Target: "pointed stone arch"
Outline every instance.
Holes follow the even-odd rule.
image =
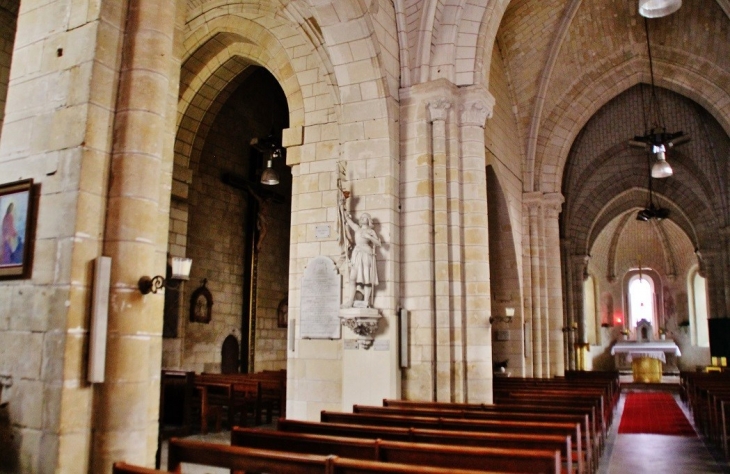
[[[564,96],[561,102],[548,117],[544,117],[539,135],[536,139],[535,161],[527,163],[526,177],[534,173],[533,186],[545,192],[560,190],[565,165],[573,141],[589,119],[610,100],[638,83],[650,83],[645,58],[639,56],[614,66],[605,71],[593,74],[594,80],[576,79],[577,88]],[[656,84],[693,100],[705,108],[721,125],[726,132],[730,132],[730,94],[718,85],[730,83],[730,74],[719,70],[710,64],[705,64],[701,58],[682,58],[692,64],[700,63],[700,67],[682,67],[675,63],[681,59],[676,57],[671,64],[661,60],[654,60]],[[700,75],[699,70],[708,72]]]

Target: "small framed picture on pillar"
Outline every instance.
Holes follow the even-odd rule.
[[[33,181],[29,179],[0,185],[0,214],[2,218],[2,226],[0,230],[0,279],[23,279],[30,278],[32,265],[32,242],[34,226],[33,213],[34,209],[33,188]]]

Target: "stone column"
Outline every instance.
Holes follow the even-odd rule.
[[[585,343],[585,317],[583,305],[584,301],[583,288],[583,284],[589,256],[585,255],[572,255],[570,261],[573,299],[572,297],[573,313],[573,320],[569,322],[567,329],[567,334],[569,334],[569,346],[571,353],[571,367],[577,369],[576,362],[576,343]]]
[[[486,120],[492,116],[495,100],[487,90],[477,86],[462,89],[461,128],[462,184],[463,208],[463,265],[465,302],[466,360],[468,364],[466,376],[467,390],[467,401],[474,403],[482,402],[491,403],[493,399],[492,392],[492,361],[491,328],[489,324],[491,301],[489,266],[488,213],[485,162],[486,164],[484,128]]]
[[[562,269],[562,282],[566,292],[565,296],[564,321],[562,329],[563,335],[564,357],[564,366],[570,370],[575,370],[574,359],[571,354],[572,354],[569,329],[574,318],[572,275],[572,267],[570,263],[570,239],[561,239],[561,255],[563,264]]]
[[[562,329],[567,325],[564,318],[560,250],[559,215],[562,209],[563,197],[560,193],[550,193],[545,196],[545,236],[546,244],[545,261],[547,269],[548,316],[549,326],[548,338],[550,359],[549,376],[563,376],[565,371],[564,356],[564,339]]]
[[[724,318],[728,316],[725,292],[725,284],[723,264],[724,258],[722,250],[701,250],[701,270],[706,279],[708,299],[708,318]]]
[[[539,224],[541,209],[542,193],[526,193],[523,198],[523,204],[527,207],[528,219],[527,223],[528,228],[525,234],[529,240],[529,244],[530,286],[530,293],[531,297],[528,303],[531,308],[532,317],[531,324],[533,377],[543,377],[542,319],[541,296],[541,282],[540,239],[540,228]]]
[[[451,369],[452,362],[451,345],[451,331],[449,291],[449,254],[448,243],[447,146],[447,123],[451,103],[446,97],[440,97],[427,101],[427,110],[432,129],[431,141],[432,159],[431,190],[433,235],[432,250],[433,273],[432,278],[434,299],[435,331],[434,337],[435,349],[435,400],[440,401],[451,401],[452,386]]]
[[[177,3],[173,0],[131,0],[129,4],[114,136],[104,253],[112,258],[112,273],[105,382],[95,392],[91,472],[111,472],[112,462],[121,461],[153,466],[157,445],[163,292],[141,296],[136,283],[142,275],[152,276],[165,273],[167,234],[167,217],[161,219],[157,209],[167,204],[160,202],[160,177],[166,166],[163,151],[171,148],[163,143],[172,137],[165,130],[170,83],[169,61],[172,57]]]

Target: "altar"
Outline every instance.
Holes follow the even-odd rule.
[[[635,382],[661,382],[662,372],[678,372],[676,358],[681,356],[681,351],[674,341],[663,341],[638,342],[634,341],[619,341],[612,347],[611,353],[615,358],[617,370],[625,370],[631,367]]]

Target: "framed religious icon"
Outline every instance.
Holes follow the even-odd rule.
[[[287,328],[288,324],[288,297],[283,298],[278,305],[277,312],[277,326],[280,328]]]
[[[24,180],[11,183],[0,185],[0,212],[2,219],[0,257],[0,279],[21,279],[30,277],[32,265],[32,245],[33,225],[34,221],[32,217],[34,207],[33,198],[33,180]]]
[[[207,279],[204,279],[202,285],[192,293],[190,301],[190,321],[193,322],[205,323],[206,324],[210,322],[212,313],[213,300],[211,292],[206,288]]]

